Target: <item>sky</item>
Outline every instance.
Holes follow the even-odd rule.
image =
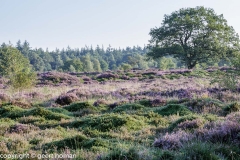
[[[213,8],[218,15],[223,14],[224,18],[228,21],[228,25],[233,26],[236,32],[240,33],[240,0],[0,0],[0,43],[7,43],[10,41],[14,46],[18,40],[24,41],[27,40],[32,48],[40,48],[52,50],[65,48],[69,46],[72,48],[80,48],[86,46],[91,46],[96,47],[97,45],[107,47],[110,45],[114,48],[122,48],[136,46],[142,46],[147,45],[150,38],[149,33],[151,28],[160,27],[165,14],[169,15],[173,12],[182,8],[201,6],[209,8]]]

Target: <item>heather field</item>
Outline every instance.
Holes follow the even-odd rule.
[[[38,155],[55,153],[62,154],[76,154],[76,159],[97,160],[190,160],[240,160],[240,103],[240,88],[236,90],[231,90],[221,87],[217,83],[211,84],[210,81],[217,70],[226,70],[230,68],[210,68],[205,70],[196,69],[192,70],[183,69],[163,71],[155,69],[144,70],[112,71],[101,73],[96,72],[74,73],[48,72],[38,74],[38,82],[34,88],[19,92],[13,91],[7,85],[7,80],[3,78],[0,81],[0,100],[1,104],[0,111],[0,154],[19,154],[26,153]]]

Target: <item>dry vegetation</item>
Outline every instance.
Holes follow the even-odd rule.
[[[172,70],[168,71],[150,70],[138,70],[97,73],[66,73],[50,72],[38,74],[39,82],[35,88],[15,93],[7,86],[5,80],[1,79],[0,100],[0,154],[7,153],[73,153],[77,155],[77,159],[96,159],[100,160],[109,159],[125,159],[132,160],[141,159],[145,160],[156,159],[207,159],[240,159],[240,107],[239,103],[240,99],[239,91],[232,91],[212,85],[210,85],[210,78],[215,69],[206,70]]]

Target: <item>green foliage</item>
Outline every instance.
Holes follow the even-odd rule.
[[[144,122],[139,117],[126,115],[127,114],[118,115],[120,114],[102,114],[104,115],[96,116],[90,116],[86,117],[81,120],[73,122],[71,125],[73,127],[77,127],[86,128],[91,127],[92,129],[96,129],[103,132],[107,132],[111,130],[118,130],[123,126],[130,130],[136,130],[142,128],[143,125],[144,127]]]
[[[141,99],[143,100],[138,101],[138,103],[146,107],[152,107],[152,104],[150,100],[146,99]]]
[[[83,66],[82,62],[78,59],[73,59],[71,60],[67,60],[64,64],[64,65],[60,67],[63,71],[78,72],[84,71],[83,70]]]
[[[240,153],[238,148],[230,146],[232,147],[225,146],[221,144],[213,144],[205,142],[193,142],[183,146],[183,148],[181,148],[180,152],[184,154],[179,154],[179,156],[177,156],[177,160],[186,160],[190,159],[205,160],[210,160],[229,159],[239,159],[239,155],[236,152]],[[234,150],[234,154],[233,152]]]
[[[175,157],[174,153],[170,152],[172,151],[164,150],[162,154],[160,155],[159,160],[174,160],[175,158]]]
[[[21,117],[25,114],[24,113],[25,110],[17,106],[12,105],[8,105],[6,106],[2,106],[4,107],[0,108],[0,115],[1,117],[5,117],[13,119],[20,117]]]
[[[78,103],[73,103],[63,108],[66,110],[70,111],[71,112],[75,112],[80,111],[85,109],[89,109],[94,111],[95,109],[96,111],[96,108],[90,104],[88,103],[90,102],[76,102]]]
[[[138,160],[136,159],[140,160],[143,158],[141,157],[140,156],[138,152],[135,148],[131,148],[128,150],[117,148],[115,149],[108,154],[100,157],[100,160],[116,160],[114,159],[119,160],[125,159],[130,160]]]
[[[12,89],[20,90],[32,87],[36,82],[36,75],[32,70],[29,63],[29,60],[22,55],[19,50],[11,46],[4,46],[0,48],[0,74],[10,79],[10,85],[14,88]]]
[[[121,112],[125,111],[125,112],[133,110],[141,110],[146,107],[142,106],[144,105],[137,104],[131,103],[133,104],[125,104],[117,107],[113,109],[113,112]]]
[[[187,115],[193,113],[188,109],[187,108],[187,107],[182,105],[176,104],[168,104],[168,105],[163,107],[159,107],[155,108],[154,112],[155,112],[163,116],[167,116],[177,114],[181,116]]]
[[[125,71],[129,70],[133,67],[131,65],[126,63],[122,63],[121,68]]]
[[[171,55],[176,58],[181,62],[185,64],[189,69],[193,68],[196,64],[200,63],[204,63],[210,61],[217,60],[221,57],[223,57],[230,53],[235,52],[238,48],[239,38],[232,27],[227,25],[227,21],[223,17],[223,15],[218,15],[213,11],[215,10],[202,7],[198,7],[194,8],[183,8],[170,14],[165,16],[161,27],[157,28],[151,29],[150,33],[151,37],[150,43],[148,46],[149,51],[148,56],[150,58],[156,59],[164,56]]]
[[[65,109],[61,108],[46,108],[52,112],[57,113],[63,114],[68,116],[72,116],[72,113]]]
[[[199,118],[199,116],[191,114],[190,115],[184,116],[175,121],[169,125],[168,129],[171,131],[175,129],[179,123],[180,124],[182,122],[186,121],[187,120],[193,120]]]
[[[52,148],[56,147],[58,150],[63,149],[65,149],[67,147],[73,149],[79,149],[83,147],[85,141],[89,139],[84,135],[80,134],[79,135],[61,140],[52,142],[45,145],[45,148]]]
[[[42,107],[39,107],[31,109],[25,113],[27,115],[25,116],[30,116],[30,115],[34,116],[38,116],[43,117],[50,120],[56,120],[67,119],[71,118],[69,116],[59,113],[55,113]]]
[[[221,88],[226,88],[232,90],[236,90],[237,88],[238,81],[237,74],[233,71],[218,71],[220,70],[217,71],[213,74],[212,75],[211,83],[209,84],[212,84],[217,83],[220,89]]]
[[[236,102],[233,103],[228,105],[223,109],[225,113],[226,114],[230,114],[228,113],[240,111],[240,104],[239,104]]]
[[[176,68],[176,65],[171,58],[162,57],[162,59],[161,57],[158,64],[158,68],[160,68],[162,70],[166,70],[172,68]]]

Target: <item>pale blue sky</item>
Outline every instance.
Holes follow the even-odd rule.
[[[39,47],[45,49],[48,47],[50,51],[56,48],[66,48],[68,45],[72,48],[79,48],[92,45],[94,47],[98,44],[106,47],[110,44],[114,48],[138,45],[142,47],[147,44],[150,38],[149,34],[150,28],[159,27],[161,24],[164,14],[169,14],[181,8],[203,6],[213,8],[217,14],[223,14],[229,25],[233,26],[236,32],[240,33],[240,0],[0,0],[0,13],[1,17],[0,22],[0,43],[11,41],[14,46],[19,39],[22,41],[27,40],[32,48]]]

